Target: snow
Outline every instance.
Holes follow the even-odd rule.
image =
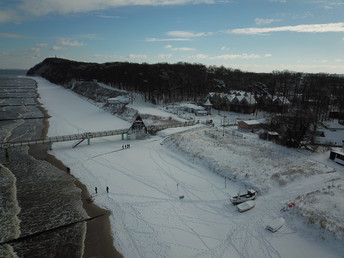
[[[274,233],[275,232],[279,229],[284,225],[285,221],[284,219],[280,217],[275,219],[270,222],[269,223],[266,228],[272,232]]]
[[[70,167],[71,173],[87,186],[96,203],[112,212],[110,219],[115,247],[126,257],[342,257],[344,250],[341,239],[337,240],[330,235],[323,234],[324,229],[314,227],[309,223],[304,223],[304,218],[311,218],[307,212],[325,211],[337,218],[331,221],[343,226],[343,219],[337,220],[343,210],[343,183],[344,167],[328,160],[329,152],[312,154],[308,152],[289,149],[259,140],[255,134],[249,133],[245,134],[239,133],[232,127],[217,129],[198,125],[191,128],[171,128],[144,140],[123,141],[120,136],[91,139],[91,144],[83,143],[76,148],[72,148],[73,142],[54,143],[51,153]],[[50,116],[49,136],[72,134],[82,131],[96,131],[129,128],[129,123],[106,112],[68,90],[52,84],[41,78],[36,78],[40,99]],[[236,194],[239,190],[245,191],[250,186],[258,191],[255,208],[243,213],[238,212],[236,207],[229,202],[229,197]],[[137,96],[130,107],[139,110],[140,114],[150,114],[162,117],[178,117],[141,101]],[[270,220],[283,216],[287,222],[280,230],[273,234],[265,228]],[[296,207],[285,209],[287,203],[292,200],[296,200]],[[210,118],[220,125],[221,115]],[[314,193],[313,202],[307,200],[309,193]],[[323,204],[329,197],[332,201],[327,206]],[[93,193],[94,186],[98,188],[98,194]],[[130,148],[122,148],[125,144],[130,144]],[[105,190],[108,185],[109,195]]]
[[[244,121],[243,122],[249,125],[256,125],[261,123],[256,120],[246,120]]]

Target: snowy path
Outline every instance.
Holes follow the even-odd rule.
[[[281,188],[277,188],[262,196],[258,196],[256,208],[244,213],[239,213],[233,205],[229,203],[228,197],[242,190],[239,185],[227,180],[225,189],[224,179],[200,164],[190,163],[182,152],[174,151],[161,144],[163,138],[156,136],[146,140],[125,142],[118,136],[101,138],[92,139],[91,144],[83,143],[76,148],[71,148],[72,143],[67,142],[54,144],[52,154],[71,168],[71,173],[82,181],[94,197],[97,204],[112,211],[110,219],[116,247],[126,257],[244,257],[294,257],[340,257],[339,252],[323,241],[311,236],[307,236],[293,231],[286,225],[279,231],[273,234],[264,229],[266,224],[270,219],[283,215],[280,211],[285,202],[301,193],[313,190],[339,175],[335,173],[312,176],[312,180],[301,180]],[[55,86],[40,80],[40,95],[45,106],[52,118],[50,124],[53,133],[60,134],[73,133],[80,128],[87,130],[115,129],[124,125],[123,121],[103,113],[92,105],[60,87]],[[64,105],[58,104],[54,99],[65,99]],[[130,143],[131,148],[122,149],[122,145]],[[98,194],[94,194],[94,187],[98,187]],[[64,112],[68,106],[71,112]],[[108,185],[109,195],[105,190]],[[185,199],[178,199],[183,195]]]
[[[99,194],[95,196],[96,203],[111,210],[113,214],[111,221],[115,233],[116,246],[127,257],[305,257],[305,255],[312,257],[337,257],[329,250],[310,239],[304,238],[291,230],[286,226],[279,232],[272,234],[264,229],[270,219],[281,216],[280,210],[287,201],[308,190],[315,190],[329,182],[335,174],[316,175],[309,186],[305,181],[291,184],[286,187],[257,198],[256,209],[240,214],[228,200],[228,196],[237,192],[240,188],[231,181],[227,181],[225,189],[224,179],[201,166],[189,163],[181,154],[170,150],[160,143],[162,139],[157,136],[147,140],[130,142],[132,148],[122,150],[122,141],[118,138],[107,138],[100,143],[95,142],[89,146],[83,145],[74,150],[62,143],[55,146],[53,153],[70,167],[73,174],[86,184],[91,191],[97,185]],[[107,185],[110,189],[109,195],[104,191]],[[178,199],[181,195],[186,197],[182,200]]]

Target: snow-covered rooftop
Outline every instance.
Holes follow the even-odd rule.
[[[249,125],[252,125],[261,124],[259,121],[255,120],[245,120],[242,122],[244,122]]]
[[[108,102],[115,102],[126,103],[130,103],[130,101],[128,97],[121,95],[113,98],[108,98]]]

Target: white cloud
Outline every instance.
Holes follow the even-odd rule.
[[[38,57],[40,57],[40,48],[38,47],[33,47],[29,49],[30,55],[31,58],[34,59]]]
[[[40,52],[40,48],[34,48],[34,47],[30,49],[32,52],[39,53]]]
[[[225,60],[242,59],[257,59],[262,58],[262,56],[257,54],[250,54],[244,53],[242,54],[230,54],[215,56],[214,56],[209,59],[218,60]],[[264,56],[265,58],[265,55]]]
[[[147,55],[143,54],[129,54],[128,57],[130,59],[146,59],[149,57]]]
[[[169,49],[175,51],[193,51],[197,50],[195,48],[185,47],[174,47],[171,45],[167,45],[163,48]]]
[[[57,46],[53,46],[49,49],[55,51],[59,51],[66,50],[66,48],[65,47]]]
[[[273,19],[255,18],[257,19],[254,20],[257,25],[264,25],[272,23],[278,21],[274,19]]]
[[[104,38],[100,35],[96,34],[82,34],[80,35],[76,35],[76,38],[82,38],[92,40],[100,40]]]
[[[199,54],[194,55],[189,57],[191,59],[206,59],[210,57],[208,55],[199,53]]]
[[[211,56],[204,54],[201,53],[187,57],[190,59],[200,59],[217,60],[217,61],[222,60],[222,61],[229,60],[241,59],[242,60],[259,59],[271,57],[272,55],[268,53],[263,55],[255,54],[254,53],[250,54],[245,53],[239,54],[228,54],[215,56]]]
[[[306,25],[284,26],[280,27],[260,28],[250,28],[236,29],[228,31],[226,32],[228,33],[241,34],[261,34],[273,32],[281,32],[286,31],[295,32],[314,33],[335,32],[344,32],[344,23],[329,23],[327,24],[314,24]]]
[[[162,6],[175,5],[198,4],[212,4],[216,2],[216,0],[126,0],[128,1],[122,0],[72,0],[19,0],[14,3],[18,3],[16,6],[0,11],[0,23],[13,22],[19,22],[30,17],[35,16],[37,17],[52,14],[57,14],[80,13],[84,12],[97,11],[126,6]]]
[[[173,51],[195,51],[196,49],[195,48],[185,47],[180,47],[178,48],[172,48]]]
[[[106,59],[115,59],[120,58],[116,55],[108,54],[94,54],[93,56],[97,58]]]
[[[117,16],[106,15],[96,14],[98,15],[94,15],[97,17],[107,19],[118,19],[121,17]]]
[[[49,46],[48,45],[47,43],[36,43],[35,46],[40,48],[45,47]]]
[[[22,38],[26,38],[28,37],[20,34],[8,33],[4,32],[0,32],[0,38],[19,38],[17,39]],[[1,17],[1,13],[0,15]]]
[[[159,42],[178,41],[189,41],[195,38],[201,37],[213,34],[211,33],[201,32],[197,33],[186,31],[169,31],[165,33],[167,34],[166,35],[171,38],[146,38],[145,41],[148,42]]]
[[[64,39],[60,39],[59,41],[59,45],[60,44],[64,46],[79,47],[84,46],[85,44],[85,43],[77,41],[75,41]]]
[[[310,2],[316,4],[318,4],[323,8],[327,10],[328,10],[332,9],[337,8],[344,5],[344,1],[340,0],[307,0]]]
[[[223,47],[219,48],[223,51],[231,50],[230,49],[230,48],[225,46],[221,46]]]
[[[0,10],[0,24],[10,22],[19,23],[22,19],[19,14],[16,10],[11,10],[7,9],[9,10]]]
[[[148,42],[162,42],[177,41],[188,41],[191,39],[185,38],[146,38],[145,41]]]
[[[202,32],[196,33],[185,31],[170,31],[166,33],[167,35],[171,37],[188,38],[200,37],[209,35],[209,33]]]
[[[172,57],[172,54],[160,54],[156,56],[158,57],[156,58],[161,59],[168,59]]]

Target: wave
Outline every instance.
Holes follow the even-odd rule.
[[[20,236],[20,220],[18,216],[20,209],[17,198],[16,178],[12,172],[7,168],[0,163],[0,243],[6,242],[6,241],[14,239]],[[0,246],[0,257],[16,257],[12,247],[6,244]]]

